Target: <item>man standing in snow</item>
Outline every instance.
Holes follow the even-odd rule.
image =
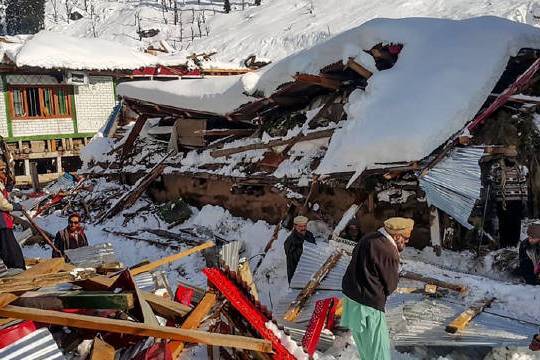
[[[294,229],[285,241],[284,246],[286,256],[287,268],[287,274],[289,285],[297,267],[299,261],[303,252],[303,246],[304,240],[314,244],[316,243],[313,234],[309,231],[307,229],[308,218],[304,216],[298,216],[294,218]]]
[[[540,285],[540,223],[534,223],[529,226],[527,232],[528,237],[520,243],[519,250],[519,269],[521,274],[527,283],[533,285]]]
[[[16,268],[25,269],[25,264],[22,251],[13,233],[13,227],[14,223],[10,212],[23,210],[19,203],[11,204],[9,201],[9,194],[6,188],[7,179],[6,170],[6,163],[0,159],[0,256],[7,268]]]
[[[410,238],[414,223],[413,219],[395,217],[385,221],[384,226],[376,232],[364,236],[354,248],[351,260],[342,281],[342,287],[344,295],[341,325],[350,328],[362,360],[390,360],[390,341],[384,313],[387,298],[397,287],[399,275],[399,268],[400,252],[403,251]]]
[[[81,219],[79,214],[74,213],[69,216],[68,221],[68,226],[62,230],[58,231],[55,237],[54,243],[55,247],[62,253],[53,250],[52,257],[59,257],[63,256],[65,250],[74,249],[85,246],[88,246],[88,241],[83,229],[81,225]]]

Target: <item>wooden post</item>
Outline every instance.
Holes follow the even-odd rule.
[[[37,163],[35,162],[31,162],[30,165],[30,172],[32,187],[34,192],[39,192],[41,189],[39,181],[39,177],[37,167]]]
[[[441,233],[440,228],[439,213],[437,208],[431,205],[430,210],[430,226],[431,244],[435,252],[440,256],[441,252],[442,244]]]
[[[468,293],[468,289],[466,286],[459,284],[455,284],[443,281],[430,277],[420,274],[409,271],[402,271],[399,276],[405,278],[412,280],[419,281],[435,285],[439,287],[445,288],[459,292],[462,294]]]

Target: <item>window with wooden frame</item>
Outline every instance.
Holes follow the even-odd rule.
[[[54,118],[68,118],[72,117],[72,103],[73,89],[69,86],[8,86],[11,112],[13,119],[31,119]]]

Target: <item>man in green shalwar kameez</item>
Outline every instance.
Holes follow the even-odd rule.
[[[405,247],[410,237],[414,224],[413,219],[401,218],[390,218],[384,222],[384,227],[373,233],[364,236],[357,244],[354,249],[351,261],[343,278],[342,285],[344,295],[343,302],[343,313],[341,321],[341,325],[350,329],[359,352],[361,360],[390,360],[390,346],[389,335],[384,312],[387,297],[397,288],[399,273],[399,254]]]

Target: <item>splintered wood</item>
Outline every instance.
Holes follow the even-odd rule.
[[[313,295],[320,283],[332,269],[336,266],[338,262],[341,258],[343,254],[342,252],[337,252],[328,257],[328,258],[317,272],[313,276],[312,278],[291,304],[288,310],[284,316],[284,319],[288,321],[294,321],[298,316],[308,300]]]
[[[471,321],[478,315],[483,312],[486,307],[490,307],[493,302],[496,298],[488,298],[490,299],[485,299],[476,303],[467,309],[463,312],[456,318],[449,323],[446,327],[446,331],[450,333],[455,333],[466,328]]]

